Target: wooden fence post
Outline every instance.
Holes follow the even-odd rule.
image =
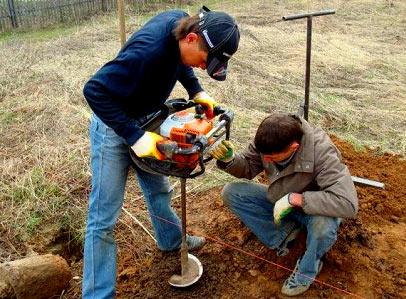
[[[12,27],[16,28],[18,25],[16,15],[14,3],[14,0],[7,0],[8,7],[10,19],[11,19]]]
[[[117,7],[119,23],[119,29],[121,46],[123,46],[126,40],[125,27],[125,18],[124,13],[125,7],[124,0],[117,0]]]

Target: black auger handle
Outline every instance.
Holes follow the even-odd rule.
[[[195,106],[197,104],[192,101],[189,101],[183,98],[174,98],[176,99],[171,99],[166,101],[165,104],[166,107],[169,108],[170,113],[181,111]]]

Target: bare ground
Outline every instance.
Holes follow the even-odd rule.
[[[194,253],[203,264],[204,270],[202,278],[194,285],[186,289],[175,289],[168,284],[169,276],[180,272],[179,253],[163,253],[158,251],[151,240],[140,237],[138,242],[132,238],[132,243],[128,245],[124,240],[131,237],[128,228],[122,232],[118,262],[118,298],[282,298],[280,287],[293,268],[297,259],[305,249],[305,232],[301,233],[287,257],[277,257],[274,251],[267,248],[234,216],[223,205],[219,196],[221,188],[215,188],[203,193],[196,194],[191,191],[188,195],[188,232],[206,236],[209,242],[199,251]],[[342,225],[337,242],[325,258],[324,267],[318,279],[304,296],[308,298],[344,298],[348,297],[377,298],[401,298],[406,296],[406,252],[404,248],[406,241],[405,233],[406,229],[404,207],[406,203],[406,161],[395,155],[387,154],[381,155],[372,150],[357,152],[347,143],[334,138],[344,157],[353,175],[380,181],[385,184],[385,190],[364,186],[357,186],[360,205],[360,211],[356,220],[347,220]],[[77,298],[80,291],[80,280],[72,281],[72,286],[65,298]],[[143,215],[143,210],[139,205],[132,208],[133,215]],[[149,253],[141,257],[136,255],[141,247]],[[80,275],[81,262],[74,264],[78,275]],[[179,202],[177,198],[173,204],[179,211]],[[138,234],[146,234],[139,229]]]

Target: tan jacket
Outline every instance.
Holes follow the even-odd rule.
[[[311,215],[319,215],[344,218],[354,218],[358,210],[358,201],[356,191],[348,169],[343,163],[341,155],[329,137],[322,129],[311,127],[305,120],[301,118],[304,132],[300,147],[292,160],[286,168],[280,171],[271,163],[264,162],[261,155],[256,149],[252,142],[242,154],[236,154],[234,161],[226,165],[218,164],[223,170],[236,177],[241,178],[252,179],[264,170],[270,180],[267,197],[271,202],[275,202],[289,192],[302,193],[304,201],[303,208],[304,212]]]

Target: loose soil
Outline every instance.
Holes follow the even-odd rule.
[[[120,251],[118,266],[118,298],[283,298],[279,288],[291,272],[281,267],[293,269],[297,260],[305,250],[305,231],[298,237],[288,256],[278,257],[274,251],[267,248],[233,215],[223,205],[219,196],[221,188],[216,188],[193,197],[193,201],[188,202],[188,232],[206,236],[208,241],[205,247],[194,253],[203,264],[204,270],[202,278],[194,285],[185,289],[177,289],[170,286],[167,281],[172,274],[180,273],[179,253],[162,253],[155,249],[150,256],[140,261],[129,252]],[[385,184],[384,190],[366,186],[357,186],[360,208],[357,220],[347,220],[342,224],[337,242],[325,257],[324,267],[318,279],[304,295],[307,298],[341,298],[345,297],[382,298],[406,298],[406,249],[406,229],[404,207],[406,203],[406,161],[399,156],[388,154],[383,154],[367,149],[361,152],[355,151],[352,146],[333,137],[353,175],[379,181]],[[136,248],[144,244],[132,244]]]

